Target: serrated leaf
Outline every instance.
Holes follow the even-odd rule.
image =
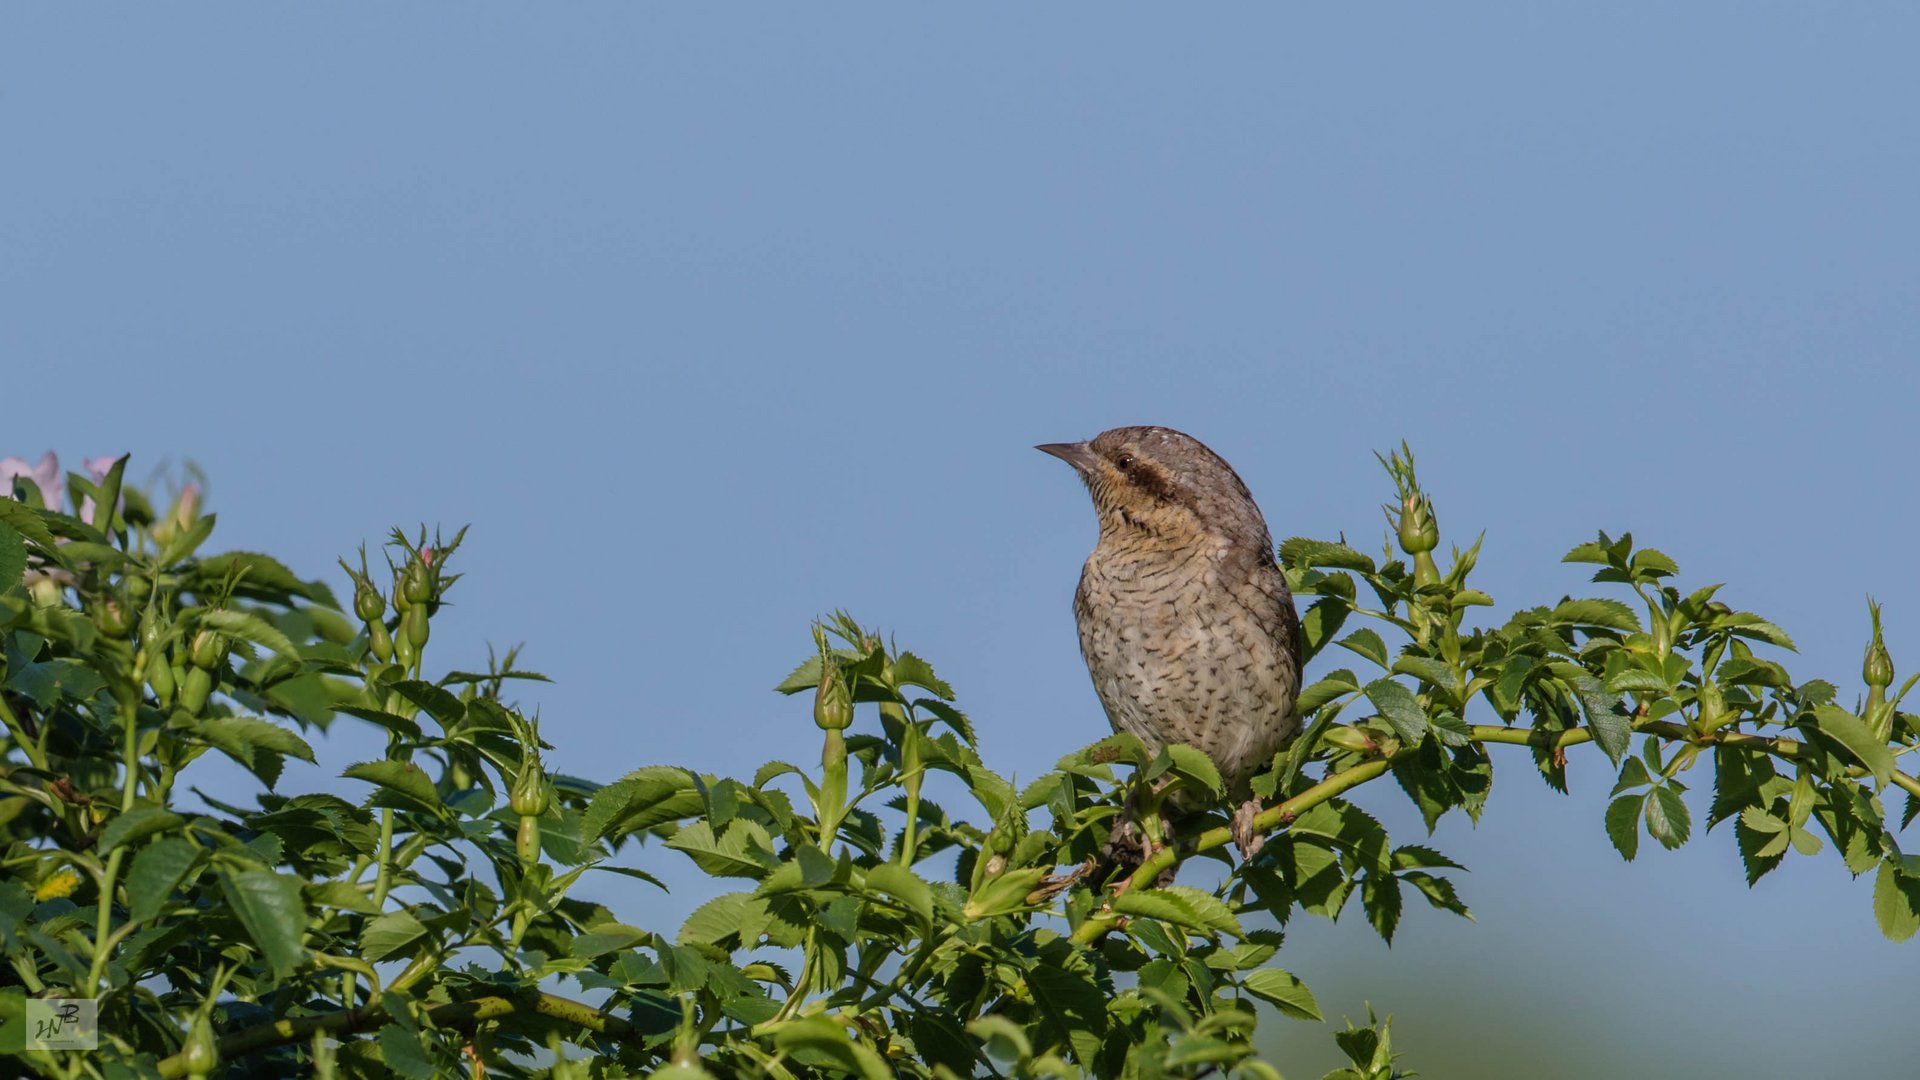
[[[1649,834],[1669,849],[1679,848],[1689,838],[1691,825],[1690,812],[1679,793],[1670,783],[1654,787],[1647,796],[1645,814]]]
[[[1886,785],[1897,767],[1891,751],[1885,742],[1877,738],[1860,718],[1834,705],[1820,705],[1811,710],[1817,728],[1845,747],[1848,752],[1872,773],[1877,789]]]
[[[1556,671],[1573,668],[1562,675],[1580,704],[1595,742],[1614,764],[1618,765],[1630,748],[1632,723],[1617,697],[1609,695],[1603,685],[1590,674],[1571,665],[1554,665]]]
[[[23,582],[28,560],[24,537],[4,523],[0,523],[0,594]],[[0,496],[0,500],[12,504],[11,498]]]
[[[1224,794],[1224,783],[1215,764],[1206,753],[1186,744],[1174,743],[1165,747],[1163,751],[1171,760],[1171,772],[1217,798]]]
[[[1395,673],[1408,675],[1439,688],[1457,697],[1463,691],[1459,673],[1450,665],[1443,661],[1429,657],[1402,655],[1395,660],[1391,670]]]
[[[829,1060],[825,1064],[860,1076],[865,1080],[892,1080],[894,1073],[877,1053],[863,1044],[850,1039],[846,1029],[826,1016],[815,1015],[782,1024],[774,1030],[774,1042],[777,1048],[788,1054],[816,1053]]]
[[[1390,874],[1377,874],[1368,875],[1362,885],[1362,903],[1370,923],[1385,942],[1390,946],[1402,912],[1402,901],[1399,878]]]
[[[927,711],[953,729],[968,746],[977,746],[977,740],[974,729],[970,721],[964,713],[947,702],[932,698],[915,699],[915,707]]]
[[[818,655],[814,655],[801,664],[773,689],[777,692],[789,695],[818,687],[823,672],[822,661]]]
[[[681,829],[666,841],[666,846],[684,852],[704,872],[713,876],[742,877],[759,880],[780,864],[771,849],[771,839],[758,823],[743,819],[736,819],[717,835],[707,821],[696,821]]]
[[[185,823],[185,819],[176,813],[156,806],[136,806],[112,818],[101,831],[98,842],[99,853],[104,855],[123,844],[130,844],[149,836],[176,828]]]
[[[1640,620],[1632,609],[1620,601],[1602,598],[1565,599],[1546,616],[1550,625],[1597,627],[1627,632],[1639,632],[1641,628]]]
[[[401,680],[391,684],[389,688],[401,697],[426,712],[445,729],[451,729],[465,719],[468,707],[458,697],[441,687],[420,680]]]
[[[1370,557],[1344,544],[1310,539],[1303,537],[1294,537],[1282,542],[1279,551],[1282,560],[1287,566],[1327,568],[1374,573],[1377,567]]]
[[[424,772],[409,762],[378,760],[351,765],[341,773],[344,777],[363,780],[374,784],[383,791],[393,793],[406,808],[437,814],[440,810],[440,800],[433,783]]]
[[[1302,644],[1303,658],[1310,661],[1328,644],[1343,625],[1351,610],[1351,605],[1342,597],[1323,597],[1308,608],[1301,616]]]
[[[699,813],[705,805],[689,771],[669,766],[646,766],[595,792],[582,819],[582,834],[591,839],[602,839],[625,835]]]
[[[1340,646],[1365,657],[1384,669],[1390,667],[1390,659],[1387,647],[1378,634],[1370,629],[1364,627],[1335,642]]]
[[[1285,1015],[1298,1019],[1322,1022],[1323,1017],[1313,996],[1305,984],[1289,972],[1278,968],[1264,968],[1250,973],[1242,979],[1241,986],[1250,993],[1276,1007]]]
[[[0,491],[0,524],[16,532],[25,540],[33,543],[44,551],[51,553],[56,549],[56,539],[39,512],[26,504],[12,499],[10,491]]]
[[[1632,788],[1651,784],[1652,779],[1646,764],[1638,757],[1628,757],[1621,768],[1616,783],[1610,792],[1609,796],[1618,795]]]
[[[899,902],[916,915],[923,926],[930,926],[933,918],[933,894],[927,883],[907,868],[891,863],[881,863],[866,871],[866,888]]]
[[[1389,678],[1380,678],[1368,684],[1364,691],[1381,715],[1408,746],[1417,745],[1425,735],[1428,728],[1428,721],[1413,693],[1403,685]]]
[[[409,911],[397,910],[380,914],[367,922],[360,937],[360,951],[363,958],[369,961],[378,961],[398,953],[425,937],[428,931],[425,925]]]
[[[409,1030],[396,1023],[389,1023],[382,1026],[377,1037],[381,1067],[395,1075],[414,1080],[433,1080],[438,1072],[423,1043],[420,1034]]]
[[[1323,677],[1302,691],[1296,699],[1296,707],[1301,714],[1309,715],[1329,702],[1346,694],[1359,692],[1360,686],[1354,673],[1346,669],[1338,669]]]
[[[1608,836],[1625,860],[1631,861],[1636,857],[1640,832],[1640,823],[1645,797],[1644,793],[1618,797],[1609,804],[1605,814],[1605,825]]]
[[[1210,931],[1242,936],[1244,932],[1232,911],[1223,901],[1209,893],[1190,887],[1176,885],[1150,889],[1129,889],[1111,902],[1114,910],[1119,913],[1151,918],[1192,930],[1204,932]]]
[[[1471,912],[1458,896],[1451,880],[1422,872],[1402,874],[1402,880],[1415,886],[1434,908],[1452,912],[1470,920],[1474,919]]]
[[[222,890],[230,907],[260,950],[278,980],[286,980],[305,958],[301,941],[307,922],[307,913],[301,891],[301,879],[288,874],[249,869],[226,873],[221,876]]]
[[[1671,689],[1664,678],[1637,667],[1629,667],[1616,672],[1608,677],[1604,685],[1607,692],[1614,695],[1637,691],[1663,693]]]
[[[301,655],[299,651],[285,634],[264,619],[250,612],[232,609],[215,608],[202,611],[197,618],[200,623],[222,631],[234,638],[250,642],[292,659],[299,659]]]
[[[135,922],[146,922],[158,915],[175,896],[176,891],[198,857],[198,849],[189,841],[180,837],[165,837],[145,846],[133,858],[126,885],[129,898],[129,918]]]
[[[891,669],[894,682],[900,686],[915,686],[928,690],[939,697],[951,701],[956,695],[949,684],[935,676],[932,666],[925,660],[910,652],[904,651],[892,662]]]
[[[1712,624],[1716,628],[1727,628],[1736,636],[1763,641],[1791,651],[1797,651],[1792,639],[1777,626],[1757,615],[1744,612],[1734,612],[1715,619]]]
[[[1881,932],[1889,939],[1897,942],[1907,940],[1920,931],[1920,883],[1902,874],[1898,863],[1893,857],[1882,861],[1876,876],[1874,890],[1874,913]]]

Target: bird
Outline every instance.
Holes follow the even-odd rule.
[[[1303,664],[1300,620],[1264,518],[1245,483],[1224,459],[1196,438],[1165,426],[1114,427],[1085,442],[1041,444],[1035,448],[1071,464],[1085,484],[1099,519],[1099,537],[1082,570],[1073,605],[1082,654],[1113,731],[1133,734],[1154,754],[1168,744],[1185,743],[1208,754],[1237,807],[1230,817],[1232,837],[1243,859],[1254,857],[1262,845],[1252,823],[1262,804],[1248,783],[1301,731],[1297,702]],[[1175,813],[1194,810],[1192,797],[1177,792],[1167,805]]]

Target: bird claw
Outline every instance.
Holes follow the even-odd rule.
[[[1261,802],[1256,796],[1241,804],[1234,812],[1230,821],[1230,832],[1234,843],[1243,861],[1252,860],[1264,847],[1264,836],[1254,830],[1254,819],[1262,810]]]

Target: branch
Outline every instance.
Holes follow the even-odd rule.
[[[1390,756],[1375,758],[1328,777],[1294,797],[1263,810],[1253,821],[1255,832],[1265,836],[1286,825],[1308,809],[1387,773],[1397,761],[1417,751],[1418,747],[1404,747]],[[1806,749],[1805,744],[1792,739],[1735,732],[1716,732],[1702,735],[1680,724],[1642,719],[1634,721],[1633,729],[1698,746],[1718,745],[1760,751],[1789,760],[1796,760]],[[1551,750],[1593,741],[1589,728],[1572,728],[1559,731],[1486,725],[1469,725],[1469,739],[1474,743],[1522,745]],[[1119,889],[1148,888],[1182,856],[1170,845],[1148,857]],[[1116,925],[1120,917],[1108,907],[1090,915],[1073,931],[1072,940],[1083,945],[1092,944]],[[1217,826],[1198,834],[1184,850],[1188,854],[1224,847],[1233,841],[1229,827]],[[1896,785],[1920,798],[1920,780],[1896,769],[1890,780]]]
[[[540,1015],[618,1039],[639,1039],[640,1035],[629,1023],[591,1006],[551,994],[541,993],[518,998],[491,996],[433,1006],[425,1010],[424,1019],[434,1027],[467,1027],[512,1015]],[[283,1019],[241,1030],[218,1041],[220,1060],[229,1061],[262,1049],[302,1041],[319,1032],[346,1034],[362,1031],[387,1018],[385,1010],[377,1005],[312,1016]],[[184,1076],[187,1070],[183,1054],[177,1054],[158,1063],[159,1075],[170,1078]]]

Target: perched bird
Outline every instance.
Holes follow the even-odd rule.
[[[1038,445],[1037,449],[1072,464],[1089,489],[1099,520],[1099,537],[1079,580],[1074,607],[1083,656],[1112,728],[1138,736],[1152,752],[1170,743],[1189,743],[1209,755],[1238,806],[1232,816],[1233,837],[1244,858],[1261,846],[1251,824],[1261,805],[1247,784],[1301,728],[1296,705],[1302,667],[1301,630],[1291,593],[1277,564],[1268,528],[1248,489],[1229,464],[1197,439],[1166,427],[1143,426],[1110,429],[1087,442]]]

